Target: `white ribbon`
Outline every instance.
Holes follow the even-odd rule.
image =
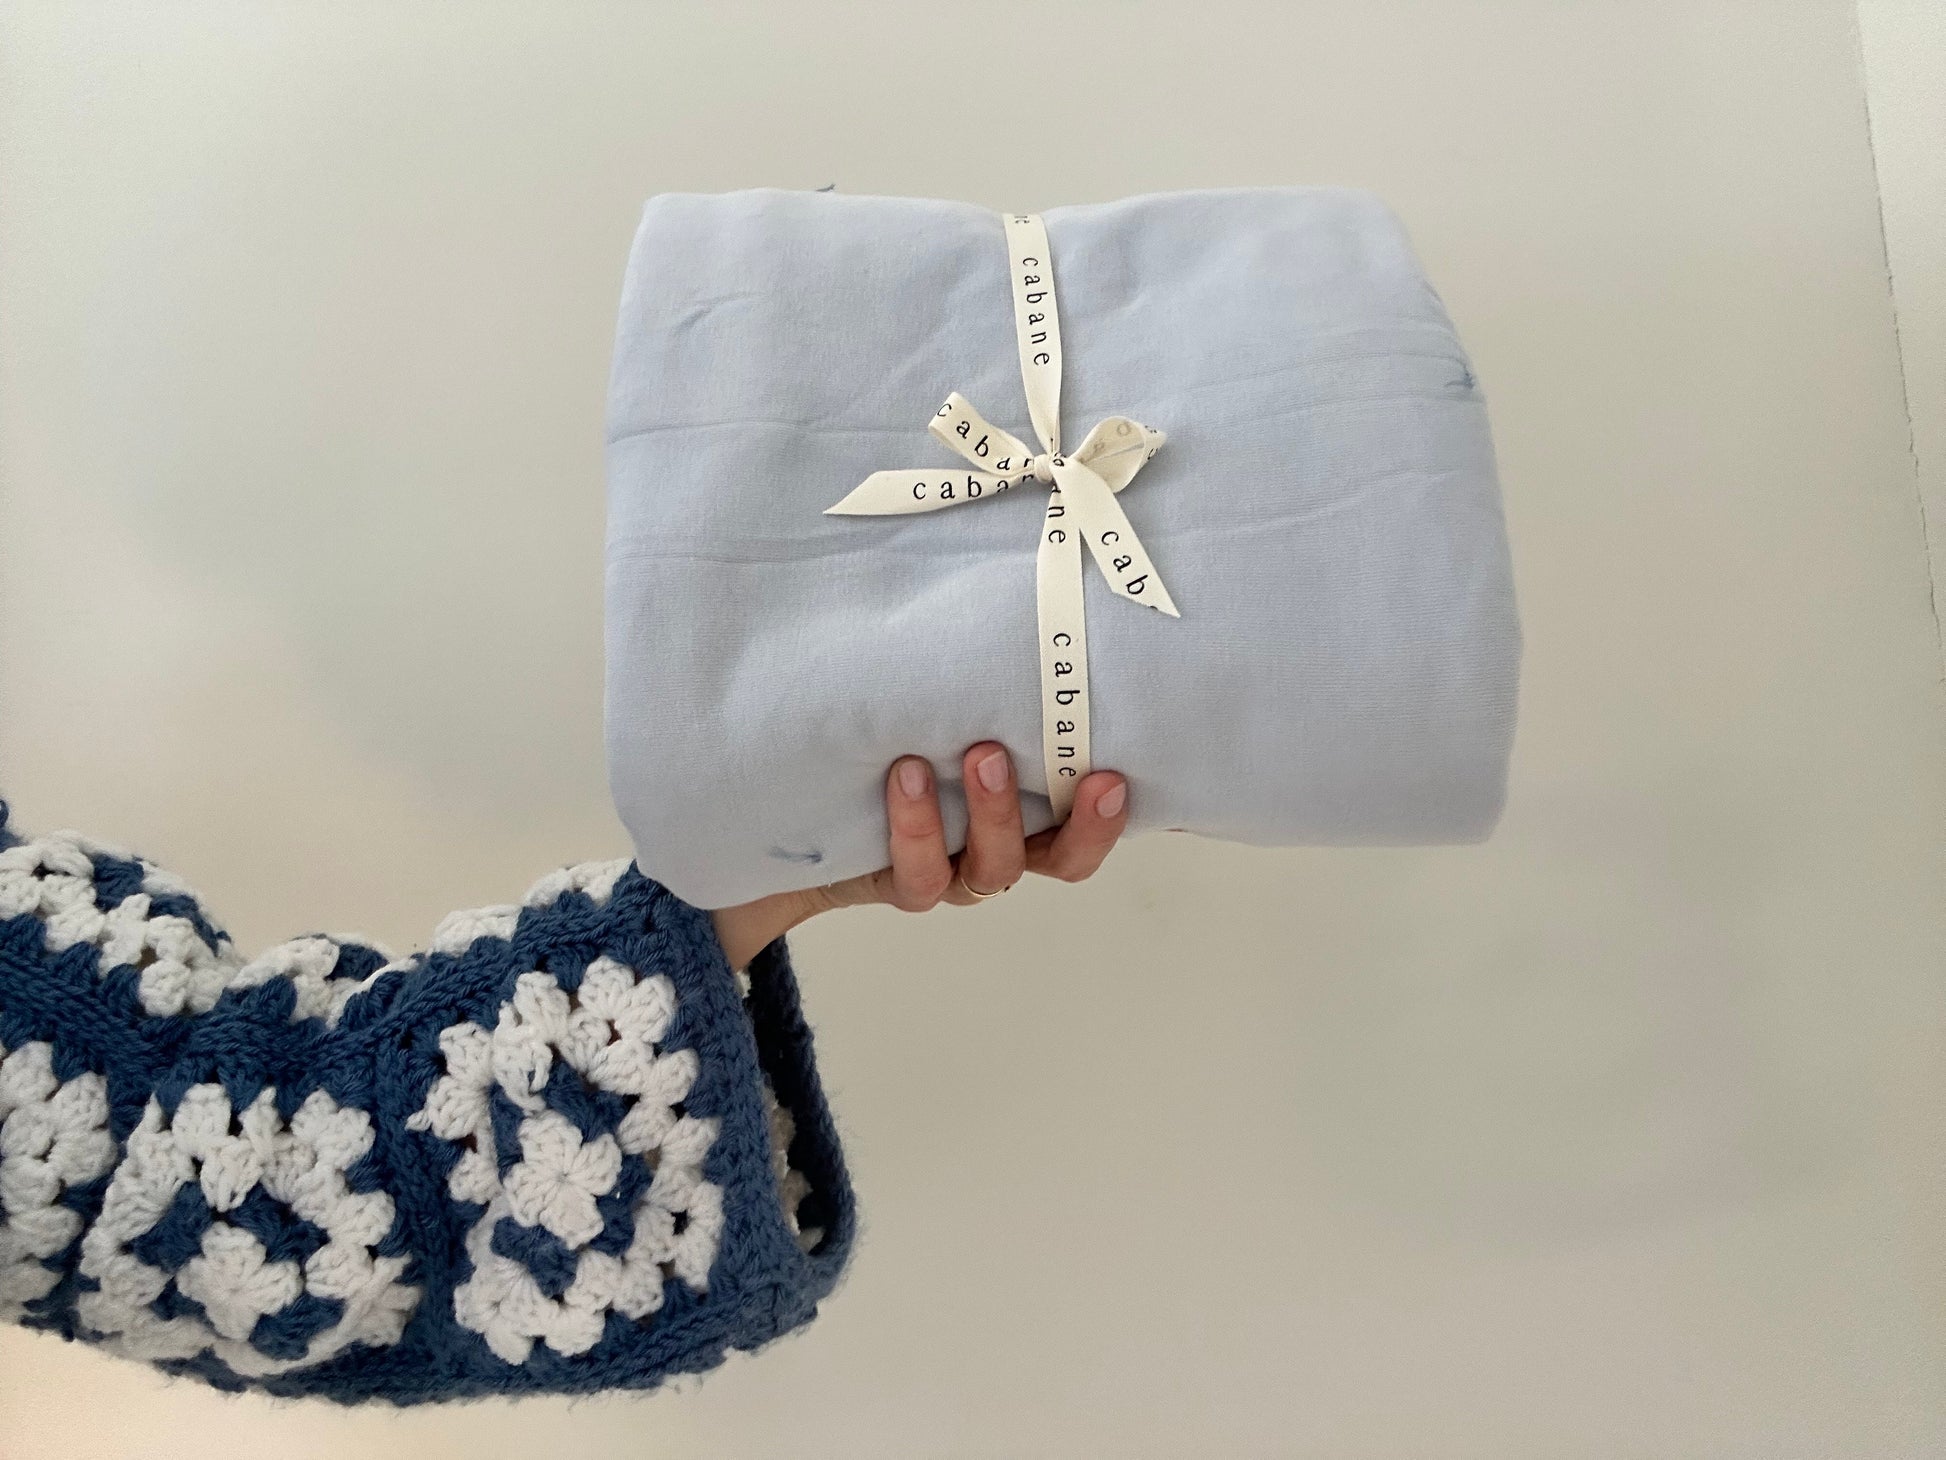
[[[830,515],[899,515],[929,512],[997,496],[1031,480],[1050,487],[1037,561],[1037,608],[1040,639],[1044,762],[1049,796],[1057,822],[1067,819],[1078,784],[1091,768],[1086,637],[1080,544],[1084,539],[1113,592],[1176,618],[1180,614],[1115,497],[1165,442],[1165,434],[1118,415],[1099,422],[1070,457],[1060,452],[1059,402],[1062,362],[1057,304],[1045,228],[1038,214],[1005,215],[1019,354],[1030,419],[1045,450],[1036,454],[1017,438],[989,424],[961,395],[952,393],[928,426],[933,435],[978,469],[946,474],[927,468],[875,471],[826,513]]]

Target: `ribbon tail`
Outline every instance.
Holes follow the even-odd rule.
[[[1040,641],[1044,769],[1048,796],[1057,824],[1069,818],[1079,781],[1092,769],[1085,611],[1079,536],[1058,491],[1050,494],[1036,564],[1037,624]]]
[[[990,424],[959,392],[952,392],[928,426],[933,436],[977,468],[1004,476],[1012,475],[1018,478],[1033,454],[1025,444],[1011,434]]]
[[[1107,482],[1088,468],[1067,461],[1053,469],[1065,500],[1111,590],[1127,600],[1150,607],[1168,616],[1180,618],[1180,613]]]
[[[936,511],[1008,492],[1017,480],[990,472],[914,468],[874,472],[835,505],[824,509],[825,515],[871,516],[916,514]]]

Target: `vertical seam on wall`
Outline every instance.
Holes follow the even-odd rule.
[[[1864,49],[1863,20],[1857,3],[1851,7],[1853,52],[1861,102],[1864,109],[1867,147],[1871,166],[1882,264],[1891,312],[1906,434],[1905,444],[1913,493],[1921,528],[1921,544],[1925,555],[1929,610],[1933,626],[1936,651],[1940,654],[1942,679],[1946,679],[1946,633],[1942,633],[1937,565],[1946,547],[1935,540],[1935,528],[1927,513],[1922,469],[1917,446],[1913,398],[1896,281],[1892,265],[1884,199],[1884,179],[1880,168],[1868,62]]]

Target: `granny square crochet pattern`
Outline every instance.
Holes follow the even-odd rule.
[[[566,868],[538,882],[520,904],[453,913],[421,953],[397,960],[367,943],[306,935],[245,961],[184,884],[149,862],[70,833],[21,840],[0,803],[0,1316],[232,1389],[408,1403],[492,1394],[651,1387],[670,1374],[699,1371],[807,1323],[842,1272],[854,1231],[854,1204],[782,939],[734,974],[706,915],[621,861]]]

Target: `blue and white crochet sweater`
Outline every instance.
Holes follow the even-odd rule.
[[[0,802],[0,1316],[234,1389],[408,1403],[490,1394],[650,1387],[669,1374],[700,1371],[806,1323],[839,1276],[854,1233],[852,1197],[781,938],[739,975],[729,967],[708,917],[622,861],[567,868],[536,883],[521,904],[453,914],[438,927],[429,950],[397,961],[369,945],[307,935],[244,960],[182,882],[148,862],[68,833],[20,839]]]

